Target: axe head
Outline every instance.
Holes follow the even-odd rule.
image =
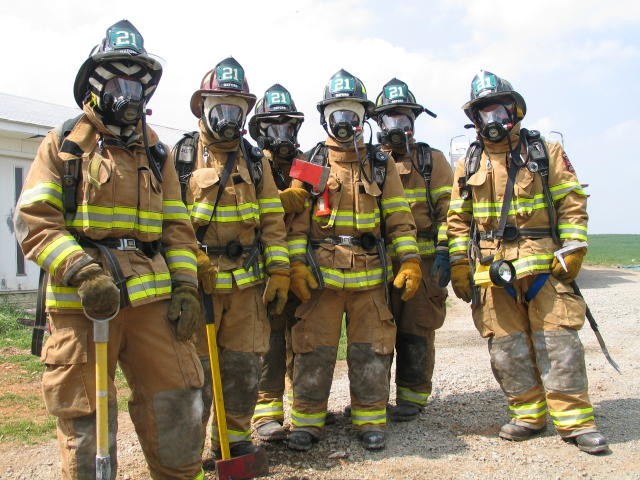
[[[269,471],[269,467],[267,455],[265,449],[256,449],[255,453],[251,453],[243,455],[226,460],[220,460],[216,461],[216,478],[219,480],[245,480],[268,475]]]
[[[296,158],[292,161],[292,165],[289,173],[290,177],[304,182],[310,184],[315,192],[322,192],[325,190],[330,171],[330,167],[315,164]]]

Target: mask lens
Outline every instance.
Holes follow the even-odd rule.
[[[381,127],[387,131],[398,129],[404,132],[408,131],[412,131],[412,121],[407,115],[398,113],[388,113],[382,115],[382,123]]]
[[[243,122],[243,111],[238,105],[220,104],[212,107],[208,116],[209,123],[213,131],[218,134],[220,138],[229,140],[235,138],[239,135],[240,129]]]
[[[140,118],[141,112],[141,105],[143,97],[143,91],[142,84],[138,81],[125,78],[114,78],[107,81],[104,88],[102,98],[102,107],[109,119],[114,122],[120,124],[133,124]]]
[[[281,124],[270,124],[265,128],[266,135],[274,139],[279,139],[293,141],[295,138],[295,127],[290,123],[285,123]]]
[[[478,114],[483,126],[485,126],[491,123],[498,123],[508,128],[512,127],[511,117],[512,119],[511,113],[513,110],[513,103],[506,104],[494,103],[495,104],[490,104],[483,107],[478,110]]]
[[[329,120],[329,126],[335,137],[340,141],[348,141],[354,134],[354,128],[360,125],[360,120],[358,116],[355,112],[348,110],[339,110],[331,113]]]

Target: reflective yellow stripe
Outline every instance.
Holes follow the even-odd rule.
[[[391,198],[382,199],[381,204],[384,218],[393,213],[400,212],[404,212],[411,213],[409,205],[407,201],[404,197],[389,197]]]
[[[554,254],[550,254],[546,254],[528,255],[512,261],[512,263],[516,271],[516,275],[518,278],[531,273],[538,273],[548,271]]]
[[[455,199],[450,201],[450,207],[449,205],[448,215],[463,213],[463,212],[470,213],[472,212],[472,203],[471,199],[465,200],[459,199]]]
[[[278,196],[274,198],[262,198],[258,199],[259,208],[260,214],[275,213],[284,213],[284,209]]]
[[[547,411],[547,405],[546,401],[543,401],[535,403],[518,405],[509,405],[510,415],[512,418],[521,419],[535,419],[540,417],[546,415]]]
[[[46,306],[58,309],[82,309],[80,298],[77,292],[77,287],[66,287],[48,284],[47,288],[46,297]]]
[[[352,425],[362,425],[369,424],[382,425],[386,424],[386,407],[385,409],[375,410],[360,410],[352,409],[351,413],[352,417]]]
[[[258,267],[258,276],[255,275],[253,269],[246,270],[242,267],[229,271],[217,272],[216,277],[215,289],[221,291],[233,289],[233,282],[235,279],[237,286],[244,286],[261,280],[265,278],[264,264],[260,262]]]
[[[39,202],[44,202],[48,203],[57,209],[63,211],[62,188],[60,185],[50,182],[43,182],[30,189],[23,191],[20,197],[20,201],[19,206],[21,207]]]
[[[192,479],[194,480],[205,480],[205,474],[203,469],[201,469],[199,473]]]
[[[354,272],[339,270],[321,266],[320,269],[325,283],[341,289],[355,289],[367,287],[372,287],[383,283],[384,279],[382,267]],[[387,271],[387,279],[390,279],[392,275],[391,265],[389,265]]]
[[[257,419],[267,417],[281,419],[284,417],[283,401],[273,401],[266,403],[257,403],[254,412],[253,419]]]
[[[468,236],[459,236],[449,240],[449,250],[450,254],[456,253],[458,252],[462,253],[466,253],[470,237]]]
[[[529,214],[533,211],[548,208],[543,194],[538,194],[531,198],[513,198],[509,210],[508,215],[525,214]],[[475,218],[482,217],[494,217],[498,218],[501,216],[502,202],[473,202],[473,215]]]
[[[250,441],[250,437],[251,433],[250,430],[245,431],[241,431],[237,430],[227,429],[227,436],[230,444],[239,442]],[[213,428],[211,434],[211,438],[218,443],[219,439],[219,434],[217,428]]]
[[[551,186],[550,185],[550,190],[553,200],[556,201],[563,198],[571,192],[574,191],[579,195],[586,196],[585,192],[583,191],[579,182],[575,181],[567,182]]]
[[[163,295],[171,293],[171,278],[169,273],[153,273],[132,277],[126,280],[126,284],[129,298],[132,303],[145,298]]]
[[[238,205],[218,205],[215,214],[212,219],[213,204],[206,202],[196,202],[191,205],[190,213],[192,219],[196,219],[219,223],[230,223],[244,221],[259,221],[259,209],[258,204],[251,202],[245,203]]]
[[[292,408],[291,411],[291,422],[293,426],[300,427],[307,427],[311,426],[321,428],[325,425],[326,412],[323,412],[308,414],[300,412]]]
[[[265,263],[268,267],[272,262],[280,262],[284,263],[289,264],[289,253],[288,248],[274,245],[273,246],[269,246],[264,249],[264,253]]]
[[[565,411],[550,411],[550,416],[552,417],[554,425],[564,427],[578,425],[595,420],[593,408],[590,407],[580,409],[576,409]]]
[[[178,200],[163,200],[163,220],[171,220],[188,221],[190,220],[189,215],[185,206],[183,202]]]
[[[418,253],[418,247],[416,242],[415,237],[409,236],[399,236],[392,239],[392,243],[393,249],[398,255],[405,253]]]
[[[558,230],[560,239],[573,239],[577,240],[586,241],[587,239],[587,225],[572,224],[568,224],[558,224]]]
[[[422,406],[426,406],[430,393],[419,392],[412,390],[408,388],[397,386],[397,395],[398,399],[402,400]]]
[[[373,213],[360,213],[349,210],[332,210],[331,216],[313,216],[313,220],[320,225],[329,225],[350,227],[354,227],[359,230],[375,228],[380,222],[380,215],[377,207]]]
[[[191,250],[179,249],[168,249],[166,252],[166,258],[169,269],[172,272],[179,269],[186,269],[192,271],[197,271],[197,265],[195,255]]]
[[[69,221],[65,223],[69,226],[79,229],[108,229],[115,230],[120,229],[130,231],[137,231],[143,233],[162,233],[162,213],[158,212],[145,211],[130,207],[109,207],[90,205],[79,205],[74,217]]]
[[[289,256],[300,255],[305,255],[306,251],[307,243],[307,238],[303,239],[298,239],[290,240],[286,243],[288,243]]]
[[[68,234],[63,234],[47,245],[38,255],[36,259],[36,263],[52,275],[55,275],[57,269],[60,265],[65,260],[71,255],[77,252],[83,252],[83,250],[77,242],[74,237]]]

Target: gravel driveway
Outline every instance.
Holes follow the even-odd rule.
[[[640,371],[640,273],[603,267],[586,267],[577,281],[599,325],[610,352],[623,370],[620,376],[607,362],[590,327],[586,324],[580,335],[585,346],[591,398],[595,406],[598,425],[610,442],[612,453],[604,456],[591,456],[562,441],[551,426],[541,437],[522,443],[507,442],[497,438],[498,429],[507,420],[505,399],[491,373],[486,341],[480,338],[472,323],[468,305],[456,300],[451,290],[447,320],[436,336],[436,368],[434,376],[434,390],[425,413],[416,421],[408,423],[389,423],[387,449],[376,453],[364,451],[351,431],[349,421],[338,414],[337,424],[327,427],[327,436],[309,453],[292,452],[282,445],[267,445],[272,474],[267,478],[285,480],[400,479],[404,480],[436,478],[441,479],[640,479],[640,383],[636,372]],[[55,443],[50,441],[33,447],[0,443],[0,479],[58,479],[58,455]],[[138,480],[148,478],[143,458],[126,413],[120,415],[118,479]],[[330,410],[340,412],[350,402],[345,362],[338,362],[330,402]],[[207,472],[207,479],[215,478],[214,472]]]

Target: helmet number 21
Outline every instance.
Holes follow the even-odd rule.
[[[112,42],[114,46],[122,47],[123,46],[133,46],[139,49],[138,40],[138,36],[133,32],[125,30],[119,30],[112,32]]]
[[[237,68],[227,67],[223,67],[221,70],[220,80],[232,80],[239,81],[238,74],[238,70]]]

